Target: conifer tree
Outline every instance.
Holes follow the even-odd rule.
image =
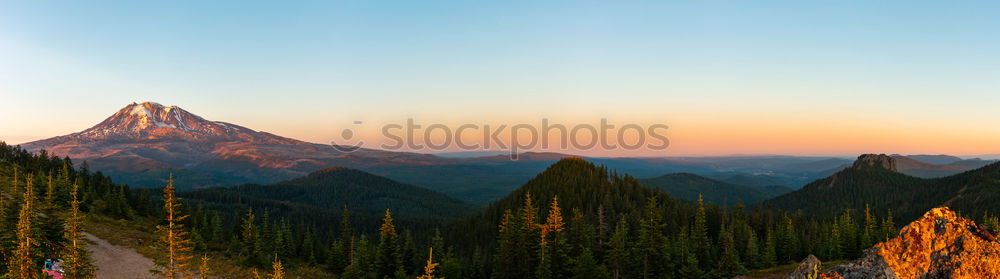
[[[78,197],[78,185],[74,183],[71,193],[70,211],[66,221],[65,240],[63,253],[64,261],[63,267],[64,273],[64,278],[71,279],[85,279],[94,278],[96,269],[93,265],[89,258],[90,252],[85,249],[84,246],[82,231],[82,225],[83,217],[79,210],[80,204]]]
[[[160,240],[167,250],[164,261],[164,269],[163,274],[168,279],[183,278],[187,271],[188,260],[192,257],[187,254],[191,249],[188,234],[184,228],[183,221],[189,216],[183,214],[179,211],[181,204],[180,200],[175,194],[175,189],[173,185],[172,174],[166,186],[163,191],[164,195],[164,209],[166,213],[166,225],[157,226],[160,233]]]
[[[843,246],[841,240],[842,239],[840,230],[838,222],[834,222],[831,226],[829,239],[828,242],[828,248],[829,250],[828,255],[829,259],[839,259],[843,258]]]
[[[866,203],[865,212],[865,226],[863,232],[862,241],[861,246],[865,248],[873,245],[876,241],[877,236],[876,235],[877,219],[874,214],[872,214],[870,210],[870,206]]]
[[[207,255],[203,255],[200,259],[199,272],[199,276],[201,279],[205,279],[209,278],[210,274],[210,270],[208,265],[209,259]]]
[[[762,259],[762,267],[766,268],[775,266],[777,264],[776,239],[775,234],[773,230],[769,228],[766,233],[765,244],[763,248]]]
[[[433,272],[434,274],[435,269],[439,264],[433,262],[433,247],[429,248],[428,258],[425,266],[424,267],[424,271],[423,275],[419,276],[418,279],[434,279]],[[441,277],[437,277],[437,279],[446,279]]]
[[[496,268],[493,274],[493,278],[498,279],[516,279],[518,278],[514,268],[520,259],[517,258],[516,251],[519,247],[517,246],[518,230],[514,221],[514,217],[510,209],[505,210],[499,226],[498,246],[496,259],[497,263]]]
[[[606,220],[605,212],[603,204],[598,206],[597,213],[597,219],[596,236],[597,244],[594,251],[598,256],[598,257],[602,257],[604,254],[604,247],[609,235],[609,226]]]
[[[594,259],[593,254],[589,248],[584,248],[578,256],[573,260],[572,279],[609,279],[611,276],[606,266],[600,264]]]
[[[406,229],[403,234],[402,238],[398,242],[400,247],[399,250],[399,259],[400,267],[404,272],[404,274],[415,274],[417,270],[416,248],[412,231]]]
[[[386,209],[382,224],[379,230],[380,239],[375,260],[375,265],[377,277],[381,278],[385,276],[392,276],[400,266],[398,261],[399,257],[397,249],[397,240],[398,236],[394,226],[391,214],[388,208]]]
[[[700,269],[697,255],[691,250],[693,244],[686,229],[682,229],[676,241],[675,241],[677,249],[677,258],[680,262],[680,267],[677,274],[679,278],[701,278],[704,276],[704,272]]]
[[[343,207],[342,218],[340,226],[340,232],[338,244],[339,246],[339,256],[334,258],[330,266],[332,271],[335,273],[342,273],[347,266],[350,265],[354,250],[354,237],[350,223],[350,213],[346,206]]]
[[[642,274],[642,278],[654,278],[658,277],[663,273],[666,262],[662,247],[667,243],[663,233],[664,224],[655,197],[651,197],[647,202],[644,217],[640,220],[639,239],[637,250],[641,258]]]
[[[625,278],[626,269],[628,268],[629,257],[627,248],[628,240],[628,235],[627,222],[623,216],[617,224],[614,232],[608,242],[608,253],[606,259],[613,279]]]
[[[887,214],[886,218],[882,222],[882,231],[884,235],[884,241],[888,241],[897,236],[898,232],[895,227],[893,220],[893,216],[891,208]]]
[[[256,227],[255,222],[256,217],[253,212],[252,208],[250,208],[242,220],[241,231],[241,241],[240,254],[242,257],[241,261],[247,265],[257,265],[261,264],[261,242],[259,238],[259,232]]]
[[[792,220],[787,213],[783,215],[783,219],[779,226],[779,231],[778,236],[780,236],[779,247],[778,245],[779,261],[782,263],[788,263],[798,261],[798,254],[797,250],[798,246],[798,241]]]
[[[704,202],[701,194],[699,193],[698,204],[693,227],[692,226],[691,238],[695,246],[694,251],[702,270],[707,270],[710,263],[711,252],[710,243],[708,236],[707,222],[707,218],[704,205]]]
[[[720,236],[721,251],[721,255],[719,259],[717,271],[718,271],[718,275],[724,278],[731,278],[746,273],[747,271],[743,265],[739,261],[739,257],[736,252],[736,249],[733,238],[733,234],[730,228],[722,228],[722,232]]]
[[[746,265],[748,268],[755,269],[762,267],[760,257],[759,245],[758,244],[759,240],[755,233],[753,229],[748,230],[748,238],[746,247],[744,252]]]
[[[35,248],[38,244],[32,228],[32,217],[35,215],[33,185],[33,177],[29,174],[27,178],[27,185],[22,197],[22,202],[17,224],[16,237],[16,247],[13,253],[13,257],[9,263],[7,277],[14,278],[35,278],[39,273],[34,264]]]
[[[272,279],[282,279],[285,277],[284,273],[284,269],[282,263],[277,257],[275,254],[272,264],[272,269],[273,271],[270,277]]]
[[[554,278],[566,278],[569,272],[566,238],[564,231],[564,222],[558,202],[558,197],[554,197],[552,202],[546,219],[546,223],[541,226],[541,239],[539,243],[539,261],[536,273],[537,278],[541,279]]]
[[[515,278],[530,278],[534,277],[534,272],[537,266],[538,258],[538,249],[540,233],[539,229],[540,227],[537,223],[537,213],[538,209],[534,206],[532,197],[530,193],[526,193],[524,197],[524,202],[519,214],[518,227],[518,239],[515,257],[519,263],[509,268],[513,270]]]

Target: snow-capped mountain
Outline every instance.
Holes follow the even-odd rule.
[[[255,131],[238,125],[217,121],[210,121],[175,106],[166,106],[153,102],[129,104],[97,125],[78,133],[39,142],[52,143],[63,141],[78,140],[111,140],[118,141],[125,140],[148,141],[168,139],[198,142],[231,141],[243,141],[259,143],[280,144],[307,144],[300,141],[276,136],[268,133]]]
[[[69,157],[77,161],[86,160],[92,169],[102,171],[121,181],[140,187],[160,186],[170,172],[178,179],[187,181],[188,187],[194,187],[251,182],[268,183],[300,176],[331,166],[352,166],[358,168],[396,164],[438,164],[442,158],[420,154],[362,149],[352,153],[342,153],[328,145],[311,143],[275,135],[224,122],[207,120],[176,106],[166,106],[152,102],[129,104],[97,125],[77,133],[27,143],[21,146],[31,151],[46,150],[49,154]]]

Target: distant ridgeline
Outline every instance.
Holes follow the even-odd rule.
[[[894,172],[892,157],[866,154],[851,167],[796,191],[755,205],[726,207],[677,199],[662,190],[644,186],[636,179],[576,157],[559,160],[511,193],[481,210],[445,195],[353,169],[331,168],[276,184],[209,188],[180,193],[180,214],[192,215],[181,222],[190,233],[192,253],[207,253],[250,267],[267,270],[276,259],[294,267],[311,268],[313,276],[349,278],[413,277],[421,273],[431,247],[438,267],[433,275],[448,278],[698,278],[729,278],[757,269],[795,262],[812,253],[827,261],[861,257],[861,251],[876,242],[892,238],[898,232],[897,223],[943,203],[967,213],[998,212],[995,188],[1000,178],[1000,165],[995,164],[954,176],[935,179],[920,179]],[[41,263],[41,256],[55,253],[63,240],[61,212],[69,206],[68,184],[79,183],[83,214],[107,216],[149,229],[166,223],[161,190],[149,189],[140,191],[117,185],[99,173],[89,173],[85,163],[76,168],[68,159],[48,157],[44,151],[34,154],[0,143],[0,247],[4,274],[21,265],[5,263],[18,247],[20,219],[22,209],[29,175],[40,215],[25,232],[41,241],[35,258],[16,262]]]
[[[948,206],[963,214],[978,217],[987,212],[1000,213],[1000,171],[1000,163],[993,163],[977,169],[946,177],[927,179],[918,178],[897,172],[896,158],[884,155],[862,155],[852,167],[843,170],[827,178],[818,180],[805,186],[801,189],[765,202],[766,205],[789,210],[800,210],[808,215],[817,216],[834,216],[846,208],[863,209],[867,205],[878,212],[883,212],[891,209],[895,215],[906,221],[915,219],[931,208],[939,206]]]

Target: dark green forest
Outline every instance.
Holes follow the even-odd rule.
[[[180,211],[191,217],[181,220],[190,237],[192,253],[211,251],[234,259],[241,265],[266,269],[278,258],[288,266],[318,266],[336,278],[413,278],[421,273],[431,248],[438,266],[434,275],[446,278],[729,278],[752,270],[793,263],[812,253],[825,260],[854,259],[874,243],[893,237],[900,225],[939,202],[933,197],[959,188],[966,193],[989,195],[997,182],[998,164],[952,177],[929,180],[914,178],[881,169],[848,169],[828,179],[818,181],[801,190],[761,204],[724,206],[678,199],[658,189],[644,186],[635,178],[575,157],[557,162],[507,196],[481,209],[440,194],[351,169],[331,169],[281,183],[204,189],[180,193]],[[66,158],[50,157],[43,151],[33,155],[20,148],[0,143],[0,244],[3,259],[0,270],[11,278],[16,274],[25,236],[37,241],[26,258],[39,267],[44,259],[66,254],[68,212],[73,207],[72,189],[77,185],[80,214],[98,215],[126,221],[164,223],[164,201],[160,189],[133,190]],[[957,198],[951,204],[960,210],[994,220],[985,211],[995,212],[992,204]],[[910,196],[886,197],[890,192],[907,190],[908,185],[925,185]],[[925,200],[921,203],[899,203],[902,199]],[[33,217],[24,225],[25,209]]]
[[[735,205],[736,203],[753,204],[793,191],[791,188],[775,185],[753,186],[740,185],[713,179],[689,173],[674,173],[652,178],[647,178],[640,181],[643,185],[661,189],[678,198],[691,201],[697,200],[699,196],[703,197],[704,201],[721,205]]]

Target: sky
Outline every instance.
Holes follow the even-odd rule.
[[[413,119],[420,123],[465,124],[537,123],[542,118],[568,125],[600,122],[669,125],[670,149],[657,151],[571,150],[567,152],[600,156],[653,156],[745,154],[854,155],[861,153],[940,154],[970,155],[1000,153],[1000,16],[999,1],[303,1],[1,1],[0,14],[0,140],[19,143],[82,131],[132,102],[152,101],[181,107],[200,116],[307,141],[324,143],[336,140],[356,121],[365,122],[356,139],[379,142],[378,126]]]

